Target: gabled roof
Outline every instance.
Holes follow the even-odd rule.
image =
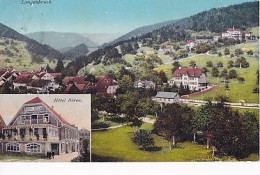
[[[174,92],[163,92],[159,91],[155,97],[158,98],[175,99],[178,95],[178,93]]]
[[[106,76],[98,76],[97,79],[97,91],[100,92],[106,92],[108,87],[111,86],[117,85],[117,82],[111,78]]]
[[[48,80],[37,79],[35,80],[31,80],[27,85],[27,86],[36,87],[42,88],[43,87],[47,85],[50,81]]]
[[[60,121],[65,124],[70,126],[74,127],[76,126],[71,124],[66,120],[51,107],[43,101],[38,97],[36,97],[30,100],[23,104],[28,104],[41,103],[45,105]]]
[[[203,72],[203,69],[199,68],[180,68],[176,70],[175,69],[175,73],[174,71],[173,77],[180,77],[184,74],[186,74],[190,77],[197,77],[199,78]]]
[[[30,82],[32,77],[35,75],[31,74],[23,74],[18,76],[17,76],[15,80],[14,79],[14,83],[25,83],[26,84]]]
[[[6,125],[1,115],[0,116],[0,129],[4,128],[5,126],[6,128]]]

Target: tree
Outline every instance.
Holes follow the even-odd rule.
[[[196,68],[196,63],[193,59],[191,62],[190,60],[189,66],[194,68],[195,66]]]
[[[253,51],[252,50],[248,50],[250,51],[247,51],[248,56],[249,55],[253,55]]]
[[[122,92],[126,92],[132,89],[133,83],[131,77],[128,75],[123,75],[122,79],[119,81],[119,86]]]
[[[207,61],[206,66],[209,67],[213,67],[213,62],[211,61]]]
[[[218,68],[223,67],[223,62],[219,61],[217,64],[217,66]]]
[[[142,147],[145,151],[146,150],[150,147],[153,147],[155,143],[150,131],[142,129],[138,130],[133,133],[132,139],[133,143],[137,144],[137,145]]]
[[[155,131],[159,134],[163,136],[169,141],[170,145],[170,150],[174,145],[175,147],[176,142],[178,139],[182,139],[183,135],[185,135],[186,136],[189,131],[191,127],[191,119],[194,111],[193,111],[187,106],[182,106],[179,104],[173,103],[175,104],[168,104],[164,107],[162,112],[161,113],[158,117],[154,125]]]
[[[54,70],[50,68],[49,64],[47,64],[46,69],[48,73],[53,73],[54,71]]]
[[[231,69],[228,74],[228,76],[230,79],[235,78],[237,78],[238,75],[236,70],[232,69]]]
[[[246,80],[242,77],[238,77],[237,80],[238,78],[239,83],[243,84],[245,81]]]
[[[210,136],[208,134],[209,129],[212,118],[215,111],[213,104],[210,101],[206,103],[206,105],[200,107],[197,112],[192,121],[193,130],[194,134],[194,142],[196,142],[196,133],[200,131],[203,132],[203,136],[204,134],[206,141],[207,139],[207,148],[209,148]]]
[[[219,75],[219,70],[215,67],[213,67],[212,70],[212,76],[214,77],[218,77]]]
[[[233,60],[229,60],[228,63],[228,69],[234,67],[234,61]]]
[[[226,78],[224,79],[228,78],[228,70],[225,68],[224,68],[221,73],[220,76],[221,77]]]
[[[59,58],[57,64],[55,68],[55,72],[62,72],[64,69],[64,65],[62,60],[60,59]]]
[[[171,70],[173,74],[175,71],[176,70],[180,68],[178,67],[181,67],[180,63],[178,61],[174,61],[176,62],[172,63],[173,67]]]
[[[238,55],[245,53],[241,50],[243,49],[238,48],[236,49],[235,50],[235,55],[238,56],[240,56]]]
[[[224,55],[229,55],[230,54],[230,50],[227,48],[225,48],[224,51]]]
[[[220,52],[218,52],[218,56],[221,57],[222,57],[222,53]]]
[[[245,144],[245,148],[243,152],[244,153],[243,157],[247,156],[252,153],[260,151],[259,150],[259,126],[257,118],[255,113],[246,111],[244,114],[244,116],[242,118],[242,135],[244,136],[243,140]]]
[[[235,63],[235,67],[244,68],[250,67],[249,66],[249,61],[248,63],[244,57],[242,57],[237,59],[236,59]]]
[[[162,71],[159,71],[158,75],[162,82],[163,83],[167,83],[168,79],[166,76],[165,72],[161,70]]]

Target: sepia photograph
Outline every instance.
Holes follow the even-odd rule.
[[[33,162],[73,162],[90,161],[90,129],[91,115],[90,106],[91,104],[89,95],[80,96],[76,95],[11,95],[0,95],[0,130],[0,161],[9,162],[22,162],[26,161]]]

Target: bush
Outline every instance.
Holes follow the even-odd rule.
[[[141,129],[133,133],[132,139],[133,143],[137,144],[137,145],[142,147],[145,151],[146,150],[150,147],[153,147],[155,143],[150,131],[148,130]]]

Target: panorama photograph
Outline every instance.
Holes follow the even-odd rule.
[[[80,161],[89,153],[88,145],[81,154],[80,128],[91,131],[91,161],[97,162],[226,162],[259,161],[259,1],[251,0],[103,0],[80,0],[76,1],[60,0],[21,0],[0,0],[0,94],[16,94],[12,97],[28,94],[39,96],[41,99],[27,98],[19,103],[19,108],[10,107],[15,104],[17,98],[10,98],[9,108],[2,108],[2,104],[8,104],[4,95],[0,95],[0,103],[1,151],[0,160],[25,159],[54,161],[61,157],[74,152],[73,160]],[[77,108],[79,103],[72,103],[61,111],[47,99],[58,94],[65,97],[70,94],[91,95],[91,127],[85,127],[89,122],[79,123],[76,116],[88,108]],[[29,108],[30,116],[23,112],[30,101],[39,103],[43,108]],[[48,110],[49,122],[54,118],[59,124],[45,123],[45,113],[34,115],[41,109]],[[55,107],[57,114],[64,112],[64,116],[68,116],[69,124],[57,115],[50,116],[53,110],[44,104]],[[74,135],[68,143],[63,134],[67,127],[74,130]],[[54,140],[43,137],[51,130],[61,135]],[[55,158],[50,160],[45,157],[53,152]],[[46,158],[31,157],[31,155],[42,156]],[[10,108],[14,113],[5,113]]]

